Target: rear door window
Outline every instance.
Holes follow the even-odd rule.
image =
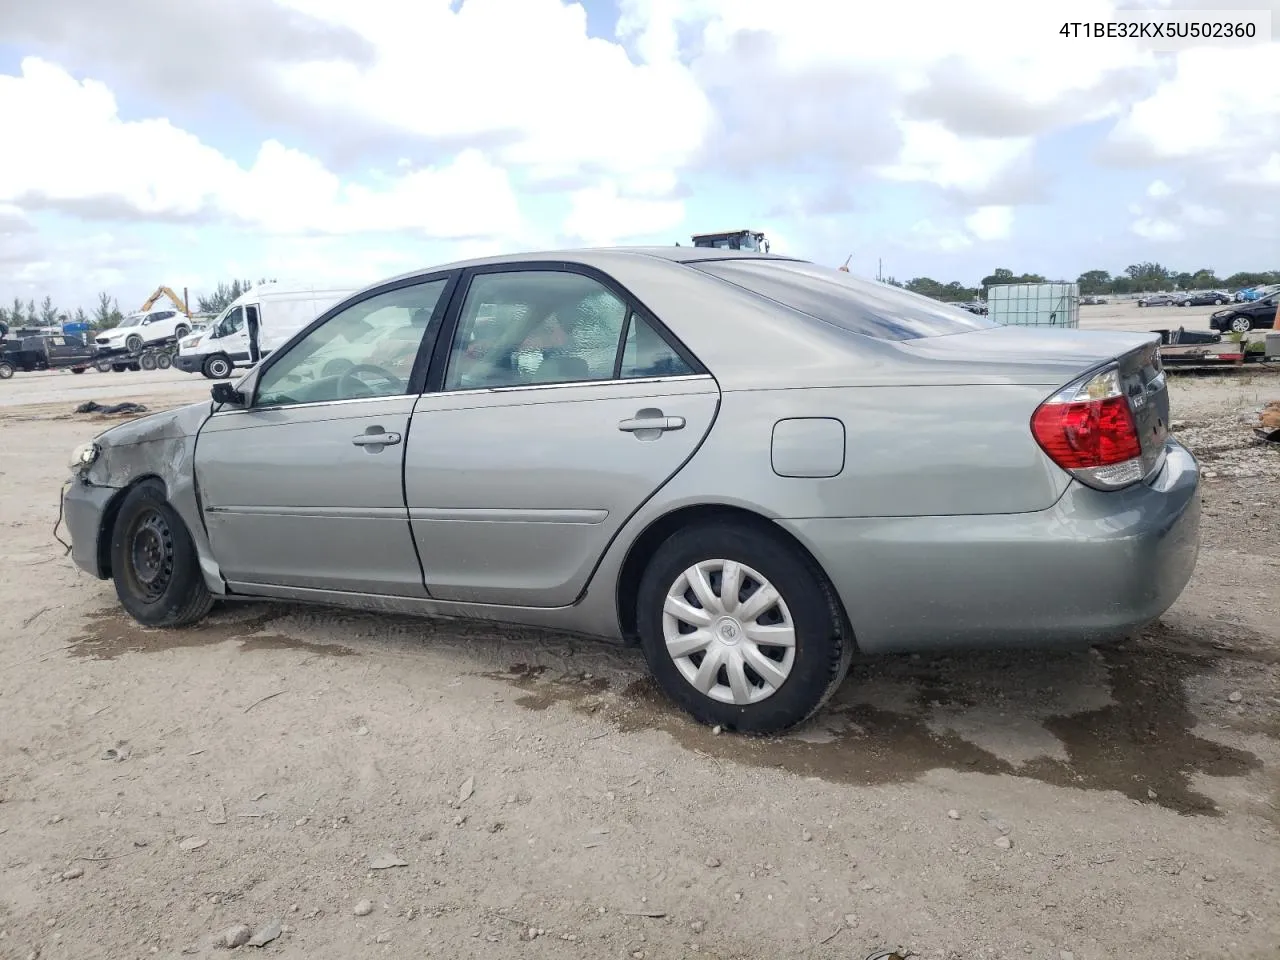
[[[702,261],[691,265],[703,272],[734,284],[769,300],[854,333],[883,340],[905,340],[961,333],[990,328],[998,325],[985,317],[882,283],[855,278],[845,272],[797,261],[754,259]]]

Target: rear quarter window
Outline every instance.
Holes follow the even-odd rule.
[[[796,261],[743,259],[711,261],[691,264],[697,269],[792,309],[857,334],[878,339],[897,341],[962,333],[994,327],[995,323],[987,318],[892,286],[856,278],[844,272]]]

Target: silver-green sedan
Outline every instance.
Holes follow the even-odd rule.
[[[673,247],[558,252],[462,262],[393,278],[345,298],[234,384],[215,384],[211,400],[114,427],[77,453],[64,507],[78,565],[114,582],[122,606],[142,624],[174,628],[197,622],[222,598],[270,598],[535,625],[640,644],[658,684],[698,720],[748,732],[777,732],[809,718],[843,680],[853,653],[1098,641],[1122,635],[1163,614],[1188,582],[1198,553],[1198,464],[1169,434],[1168,398],[1155,335],[1000,327],[981,316],[801,260],[743,252]]]

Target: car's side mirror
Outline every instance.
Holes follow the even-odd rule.
[[[211,389],[211,395],[214,402],[220,404],[241,407],[246,406],[246,395],[238,390],[231,384],[225,381],[214,384]]]

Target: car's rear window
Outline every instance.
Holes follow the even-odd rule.
[[[803,262],[759,259],[705,261],[692,264],[696,268],[795,310],[861,335],[886,340],[905,340],[967,332],[996,326],[988,318],[882,283],[858,279],[844,272]]]

